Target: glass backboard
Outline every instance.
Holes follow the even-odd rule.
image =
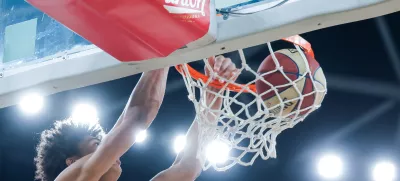
[[[1,13],[0,16],[0,70],[4,70],[45,61],[51,59],[48,57],[54,55],[73,49],[80,49],[92,43],[87,41],[50,17],[35,8],[23,0],[0,0]]]

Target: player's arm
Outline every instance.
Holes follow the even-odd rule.
[[[151,181],[177,181],[175,180],[184,181],[192,181],[196,179],[200,174],[202,169],[200,160],[196,159],[198,144],[197,136],[198,132],[198,126],[196,121],[194,121],[189,130],[186,137],[187,141],[187,144],[184,151],[178,155],[173,165],[169,168],[161,172],[154,177]]]
[[[198,136],[199,130],[197,121],[193,121],[193,122],[187,133],[186,138],[187,139],[185,148],[177,157],[174,163],[171,167],[155,176],[151,181],[172,181],[176,180],[183,181],[192,181],[196,179],[200,174],[202,169],[201,165],[201,161],[196,158],[199,144]],[[214,68],[214,72],[216,72],[221,76],[227,79],[236,79],[238,72],[236,68],[235,64],[232,63],[231,59],[221,56],[217,56],[219,57],[209,59],[210,66]],[[219,91],[218,89],[209,87],[208,89],[212,92],[207,92],[206,97],[206,104],[208,104],[211,109],[216,111],[208,112],[207,116],[209,121],[213,121],[217,125],[217,119],[220,115],[216,114],[221,108],[223,99],[214,94]],[[205,68],[205,73],[209,75],[209,71]]]
[[[122,114],[113,128],[102,141],[98,148],[83,166],[80,176],[78,180],[91,181],[98,181],[103,174],[134,144],[135,136],[140,131],[148,128],[156,116],[164,96],[168,71],[169,67],[163,69],[155,70],[143,73],[139,81],[135,87]]]

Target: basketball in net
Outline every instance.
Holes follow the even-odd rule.
[[[322,90],[326,88],[326,80],[324,74],[317,61],[310,54],[304,54],[307,61],[305,61],[297,49],[285,49],[274,52],[275,60],[271,54],[262,62],[257,72],[263,78],[256,81],[256,88],[257,92],[262,98],[272,114],[275,116],[287,116],[295,113],[296,109],[300,109],[299,115],[303,115],[311,111],[314,105],[320,105],[325,94],[322,94],[314,91],[314,85],[317,89]],[[279,71],[274,71],[278,67]]]
[[[264,61],[258,63],[258,68],[251,67],[247,61],[242,50],[238,50],[241,60],[240,75],[236,81],[223,78],[214,72],[207,59],[204,60],[205,68],[209,72],[207,76],[197,71],[188,64],[183,64],[176,67],[183,77],[190,99],[193,103],[196,111],[196,119],[199,129],[199,148],[197,157],[202,161],[204,170],[212,167],[219,171],[224,171],[237,164],[245,166],[251,166],[257,158],[267,159],[276,157],[276,137],[284,130],[295,126],[320,106],[327,91],[325,76],[314,56],[310,43],[297,35],[282,40],[292,43],[294,47],[276,51],[272,49],[271,43],[267,43],[270,54]],[[221,97],[223,101],[222,108],[218,110],[211,109],[209,104],[205,101],[208,95],[212,95],[213,101]],[[241,76],[246,76],[247,82],[237,83]]]

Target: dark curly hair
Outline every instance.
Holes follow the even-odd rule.
[[[54,181],[59,174],[67,167],[66,163],[66,159],[72,156],[76,156],[80,155],[79,144],[85,137],[90,136],[97,138],[101,140],[105,134],[102,128],[99,124],[86,124],[78,123],[70,119],[60,121],[56,121],[53,128],[46,130],[41,133],[40,141],[36,148],[37,154],[34,159],[36,166],[36,170],[35,179],[42,181]]]

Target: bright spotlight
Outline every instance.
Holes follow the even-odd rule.
[[[381,162],[377,164],[376,164],[373,170],[373,180],[376,181],[394,181],[396,177],[396,168],[394,164],[389,162]]]
[[[79,104],[75,106],[75,107],[72,114],[72,119],[81,123],[90,124],[96,123],[98,120],[97,112],[96,108],[90,105],[86,104]]]
[[[141,131],[136,135],[136,142],[140,143],[144,141],[147,137],[147,131],[145,130]]]
[[[22,97],[20,101],[19,106],[25,113],[32,114],[39,112],[42,108],[44,103],[44,99],[41,95],[34,93],[30,93],[32,94],[28,94]]]
[[[174,144],[174,150],[177,154],[181,152],[184,148],[186,144],[186,137],[183,135],[179,135],[181,136],[177,136],[175,139]]]
[[[342,174],[343,170],[343,164],[341,158],[335,155],[324,155],[319,161],[317,167],[318,165],[318,171],[321,176],[326,179],[335,179],[339,178]]]
[[[229,147],[227,144],[219,140],[214,140],[207,146],[206,151],[206,155],[208,160],[213,163],[223,163],[227,161],[229,157],[230,148]]]

